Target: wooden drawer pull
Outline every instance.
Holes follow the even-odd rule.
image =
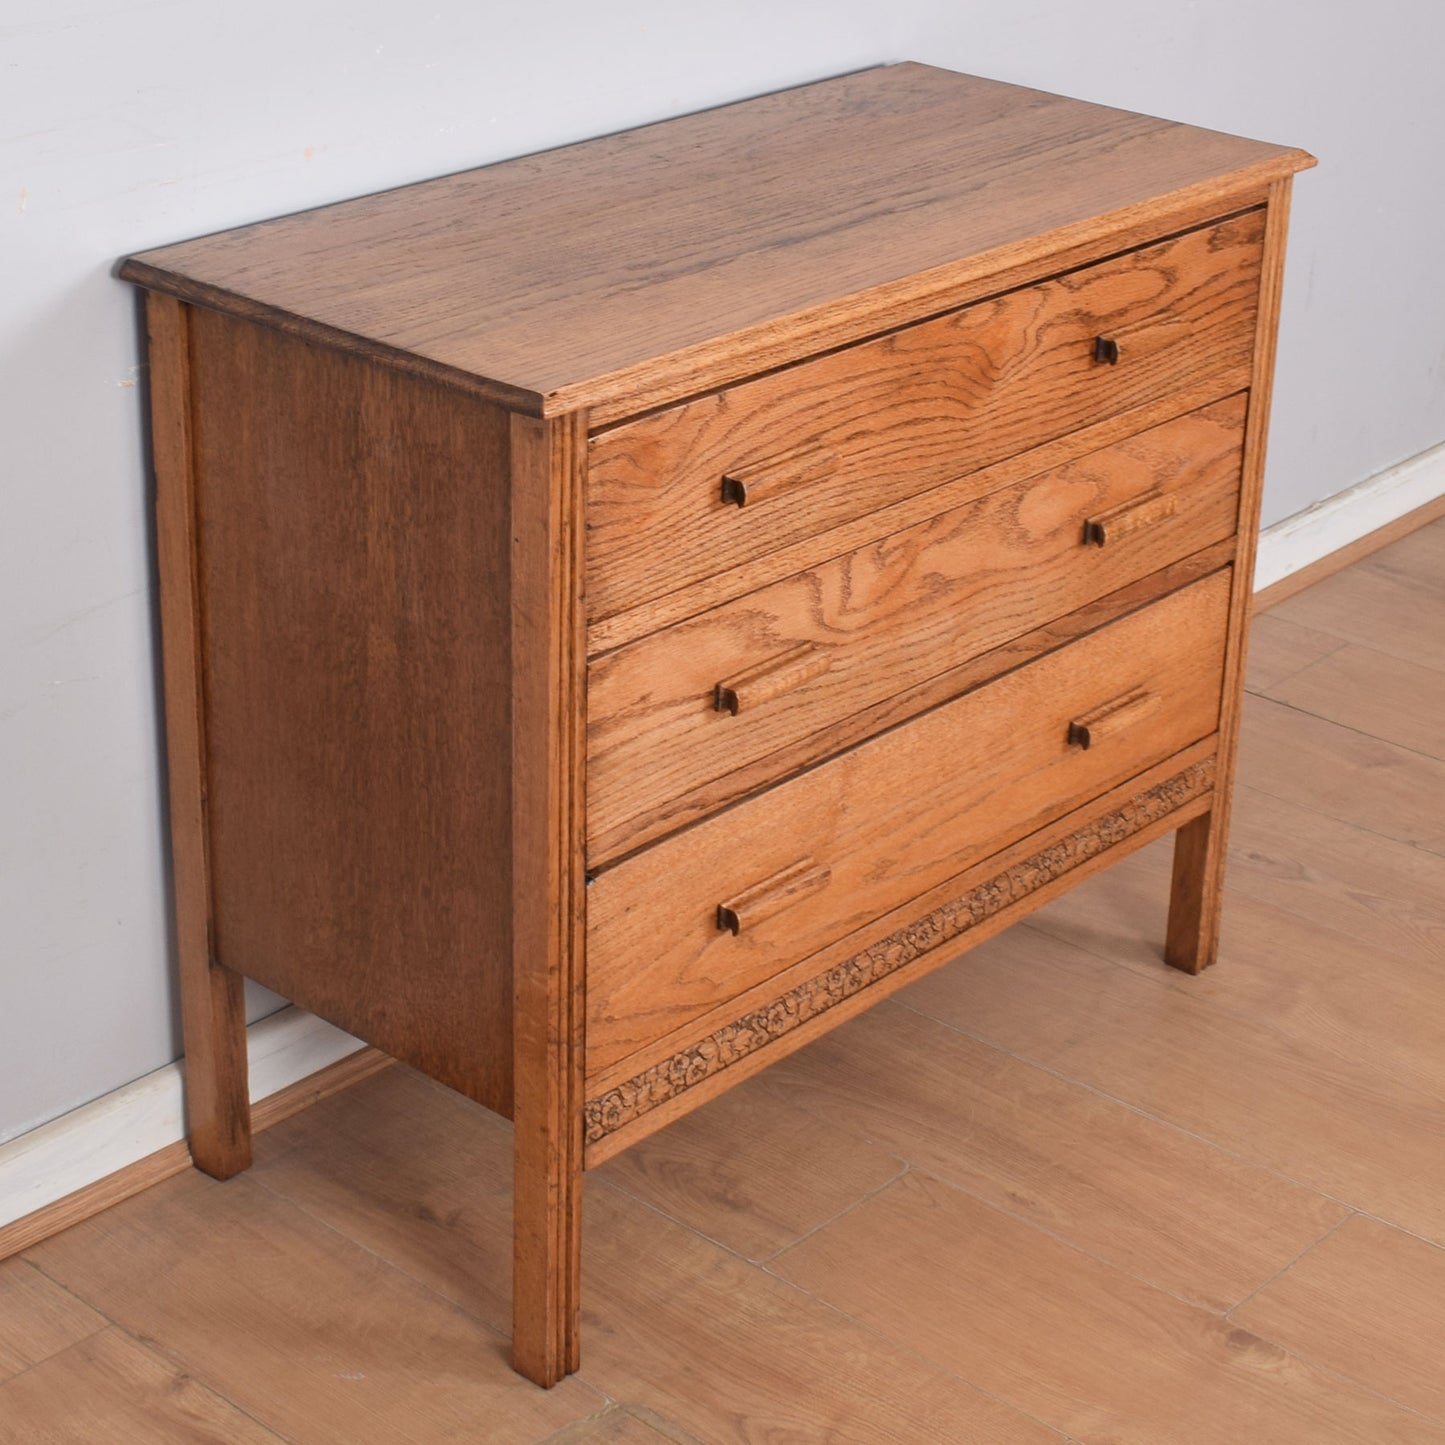
[[[730,468],[721,481],[720,496],[723,503],[741,508],[752,506],[829,479],[839,469],[840,459],[833,449],[823,448],[776,456],[765,462]]]
[[[1154,492],[1140,499],[1123,504],[1086,521],[1083,530],[1083,543],[1101,547],[1175,516],[1178,509],[1176,495]]]
[[[745,928],[751,929],[782,910],[825,887],[831,880],[830,869],[816,865],[809,856],[748,889],[733,899],[718,905],[716,915],[718,929],[738,936]]]
[[[736,715],[796,688],[828,671],[831,664],[831,649],[812,643],[805,643],[758,665],[730,680],[717,683],[714,690],[714,707],[716,711]]]
[[[1137,690],[1102,705],[1068,724],[1067,743],[1088,750],[1093,743],[1105,740],[1123,732],[1157,709],[1161,700],[1159,695]]]

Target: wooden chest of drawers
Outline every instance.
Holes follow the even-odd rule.
[[[150,253],[121,271],[147,291],[172,815],[192,1149],[197,1165],[222,1178],[250,1162],[241,981],[250,976],[516,1121],[515,1364],[543,1384],[577,1367],[581,1171],[997,930],[1132,848],[1178,830],[1166,958],[1192,972],[1213,961],[1290,182],[1303,153],[910,64],[876,70]]]

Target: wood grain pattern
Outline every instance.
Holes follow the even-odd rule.
[[[1267,1161],[1276,1173],[1434,1240],[1445,1242],[1445,1196],[1440,1187],[1445,1131],[1440,1075],[1438,1010],[1413,1030],[1408,1052],[1377,1026],[1407,998],[1418,1009],[1420,993],[1394,987],[1368,1015],[1357,1004],[1371,989],[1356,967],[1353,991],[1332,976],[1329,1022],[1310,1022],[1322,1000],[1305,980],[1318,957],[1321,933],[1277,927],[1248,969],[1258,979],[1278,978],[1272,993],[1258,984],[1234,1007],[1231,981],[1241,969],[1217,970],[1198,982],[1120,965],[1089,951],[1085,941],[1052,937],[1031,923],[970,953],[962,969],[937,971],[916,985],[909,1002],[930,1016],[1201,1137],[1246,1160]],[[1282,1000],[1296,1009],[1289,1028],[1278,1028],[1274,1011]],[[1295,953],[1284,979],[1270,948]],[[1434,1032],[1435,1058],[1422,1061],[1420,1046]],[[1338,1026],[1354,992],[1354,1019]]]
[[[1259,694],[1267,693],[1269,689],[1346,644],[1336,635],[1299,625],[1278,616],[1263,614],[1256,610],[1251,622],[1246,690]]]
[[[1285,1347],[1445,1423],[1445,1373],[1441,1367],[1445,1344],[1445,1250],[1374,1219],[1356,1215],[1235,1311],[1231,1317],[1245,1327],[1281,1342]]]
[[[589,1308],[589,1359],[617,1398],[645,1403],[701,1442],[742,1445],[793,1439],[868,1445],[881,1441],[977,1441],[1000,1445],[1065,1445],[1060,1436],[1019,1412],[768,1273],[756,1268],[613,1189],[602,1187],[588,1194],[589,1267],[597,1284],[595,1308]]]
[[[1186,825],[1178,834],[1165,947],[1165,961],[1184,971],[1196,974],[1216,961],[1240,712],[1243,703],[1249,621],[1252,613],[1253,581],[1278,324],[1292,181],[1288,177],[1272,184],[1267,210],[1240,495],[1238,531],[1243,541],[1234,569],[1228,621],[1220,723],[1220,779],[1211,811]]]
[[[1254,211],[902,331],[606,430],[591,441],[587,558],[589,610],[602,619],[1033,447],[1090,422],[1212,377],[1220,397],[1247,385],[1255,329],[1263,214]],[[772,477],[774,484],[762,502],[740,508],[722,499],[721,479],[743,469]],[[1093,360],[1094,337],[1104,331],[1120,336],[1125,360],[1115,367]]]
[[[893,1179],[907,1166],[887,1148],[826,1113],[793,1107],[768,1088],[766,1071],[611,1158],[596,1175],[749,1260],[766,1260]]]
[[[742,797],[879,734],[1138,610],[1152,601],[1211,575],[1232,562],[1236,545],[1231,537],[1162,569],[935,676],[834,722],[827,730],[803,738],[751,764],[736,768],[651,812],[595,835],[589,845],[590,866],[599,871],[619,861],[621,856],[708,815],[731,799]]]
[[[1074,1437],[1137,1445],[1210,1445],[1222,1439],[1270,1441],[1272,1445],[1316,1445],[1320,1440],[1440,1445],[1441,1426],[1285,1352],[1279,1345],[1142,1283],[921,1173],[912,1173],[779,1258],[773,1266],[785,1278],[915,1349],[938,1365],[966,1372],[999,1399]],[[856,1267],[863,1254],[873,1262],[869,1270]]]
[[[591,1146],[755,1053],[852,999],[941,946],[954,941],[1021,902],[1208,791],[1213,775],[1211,763],[1200,763],[1142,793],[998,875],[977,882],[957,898],[870,944],[867,948],[792,987],[789,991],[709,1034],[696,1043],[586,1102],[586,1140]]]
[[[509,594],[505,486],[509,443],[504,415],[474,399],[220,315],[195,313],[193,366],[207,686],[207,733],[217,954],[232,968],[505,1114],[511,1110],[510,843]]]
[[[623,1084],[648,1067],[663,1062],[748,1013],[766,1009],[783,995],[858,954],[859,946],[907,928],[921,918],[941,914],[979,886],[1016,868],[1026,868],[1056,847],[1078,849],[1079,856],[1054,878],[1041,880],[1016,902],[970,925],[965,951],[995,936],[1094,874],[1148,845],[1209,807],[1207,786],[1170,809],[1160,809],[1152,822],[1100,832],[1100,819],[1127,816],[1136,799],[1194,771],[1197,765],[1212,770],[1213,735],[1020,840],[1011,846],[875,920],[869,927],[839,940],[779,974],[718,1005],[610,1069],[588,1077],[589,1093],[595,1098]],[[692,1083],[680,1096],[653,1106],[639,1118],[588,1147],[585,1158],[590,1169],[701,1104],[743,1081],[938,968],[953,956],[950,950],[934,949],[877,978],[860,993],[835,1001],[828,1010],[770,1042],[767,1048],[737,1057],[727,1068]]]
[[[515,416],[511,424],[512,676],[512,920],[515,1076],[516,1080],[513,1301],[513,1358],[516,1369],[545,1387],[578,1368],[580,1317],[580,1220],[584,882],[582,854],[585,712],[581,537],[585,416],[543,422]]]
[[[173,905],[187,1073],[185,1103],[191,1153],[196,1165],[217,1178],[227,1178],[250,1165],[251,1149],[243,978],[216,958],[213,912],[207,745],[204,720],[206,678],[202,651],[192,333],[193,312],[168,297],[147,298],[148,365],[162,640]]]
[[[654,836],[671,819],[688,819],[781,776],[801,756],[819,756],[830,740],[779,756],[775,773],[763,766],[741,772],[729,787],[723,779],[848,717],[1233,535],[1245,398],[1237,396],[977,500],[592,661],[588,678],[589,855],[594,866],[633,840]],[[789,685],[729,716],[711,703],[717,682],[798,654],[808,666],[788,673]],[[1174,511],[1102,549],[1083,544],[1085,519],[1144,496],[1167,499]]]
[[[1268,690],[1266,694],[1280,702],[1441,761],[1445,761],[1445,671],[1417,664],[1356,644],[1347,644]]]
[[[48,1279],[26,1260],[10,1260],[0,1263],[0,1384],[106,1327],[106,1321],[89,1306]]]
[[[678,395],[679,383],[705,388],[959,304],[967,287],[1021,266],[1043,270],[1061,251],[1092,246],[1096,256],[1129,244],[1130,230],[1174,212],[1221,215],[1277,177],[1313,163],[1305,153],[913,64],[881,68],[156,251],[126,263],[126,279],[248,314],[462,379],[484,379],[504,402],[557,412],[610,405],[614,416]]]
[[[1333,634],[1346,641],[1394,655],[1416,665],[1445,671],[1445,588],[1439,563],[1407,565],[1396,559],[1397,552],[1410,552],[1435,534],[1434,526],[1415,532],[1395,546],[1317,584],[1308,591],[1271,609],[1272,616]]]
[[[1216,385],[1208,381],[1085,426],[991,466],[900,501],[823,532],[814,533],[679,592],[656,599],[605,619],[589,619],[588,648],[590,657],[609,652],[744,595],[915,526],[990,493],[1064,466],[1219,401]]]
[[[0,1441],[7,1445],[90,1445],[103,1440],[108,1445],[285,1445],[283,1439],[119,1329],[108,1328],[50,1358],[22,1376],[0,1386]]]
[[[1217,720],[1223,624],[1230,577],[1215,575],[624,861],[601,874],[588,890],[587,1070],[590,1075],[967,867],[999,848],[1212,732]],[[802,851],[832,872],[828,882],[749,934],[734,937],[717,929],[717,904],[794,864]],[[1164,703],[1134,734],[1084,753],[1067,745],[1068,719],[1127,687],[1146,687]]]
[[[1093,1093],[908,1008],[913,991],[905,989],[891,1002],[848,1024],[747,1086],[754,1098],[804,1119],[823,1119],[861,1141],[887,1141],[917,1168],[1138,1278],[1222,1314],[1269,1280],[1348,1216],[1348,1208],[1100,1094]],[[620,1157],[619,1164],[688,1127],[707,1110]]]
[[[520,1384],[507,1363],[506,1336],[245,1175],[221,1187],[192,1170],[36,1248],[31,1256],[42,1270],[273,1432],[306,1445],[355,1445],[359,1441],[468,1441],[504,1410],[514,1439],[535,1440],[599,1409],[600,1393],[572,1379],[546,1393]]]
[[[511,1178],[488,1172],[481,1192],[512,1198],[511,1247],[486,1227],[486,1278],[459,1292],[428,1256],[431,1286],[492,1318],[510,1254],[513,1365],[544,1387],[579,1369],[582,1171],[934,967],[943,941],[973,945],[1120,856],[1183,824],[1168,954],[1186,965],[1212,953],[1229,781],[1289,179],[1307,154],[911,64],[868,72],[180,245],[127,261],[121,274],[152,289],[162,567],[182,951],[197,1161],[223,1175],[249,1160],[239,986],[248,975],[513,1121]],[[326,1388],[275,1428],[324,1439],[367,1433],[354,1403]],[[144,1317],[192,1349],[196,1320],[133,1307],[115,1261],[95,1288],[128,1329]],[[372,1243],[399,1239],[371,1217],[396,1196],[371,1187],[353,1212],[314,1189],[310,1197]],[[404,1388],[371,1410],[402,1429]],[[735,1420],[742,1436],[778,1433],[768,1416]],[[254,1395],[214,1348],[205,1367]],[[608,1431],[594,1404],[562,1423]],[[293,1287],[268,1256],[273,1305]],[[416,1427],[444,1439],[456,1424],[443,1414]]]
[[[1300,712],[1267,698],[1250,697],[1245,704],[1241,750],[1255,788],[1329,818],[1364,827],[1388,839],[1445,853],[1445,828],[1438,802],[1445,775],[1445,764],[1394,744]]]

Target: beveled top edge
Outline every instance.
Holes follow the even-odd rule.
[[[1315,163],[1307,153],[911,63],[867,70],[142,253],[120,266],[121,278],[467,389],[532,415],[595,407],[601,422],[794,359],[819,345],[840,345],[971,299],[981,284],[1062,252],[1216,200],[1221,208]]]

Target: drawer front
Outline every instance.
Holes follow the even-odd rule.
[[[1041,826],[1213,732],[1217,728],[1230,576],[1227,568],[603,871],[587,891],[587,1068],[594,1075]]]
[[[765,782],[826,753],[828,726],[1234,534],[1247,397],[1238,395],[1011,486],[607,654],[589,667],[588,830],[590,855],[597,861],[627,848],[630,836],[654,836],[667,822],[732,800],[758,781],[756,770],[731,790],[718,780],[789,747]],[[790,747],[813,736],[816,749]],[[702,804],[690,800],[710,782]]]
[[[601,620],[1099,420],[1215,378],[1220,396],[1248,385],[1260,268],[1264,213],[1254,211],[910,328],[683,404],[600,433],[589,443],[587,570],[589,613]],[[1117,344],[1117,362],[1097,357],[1097,337]]]

